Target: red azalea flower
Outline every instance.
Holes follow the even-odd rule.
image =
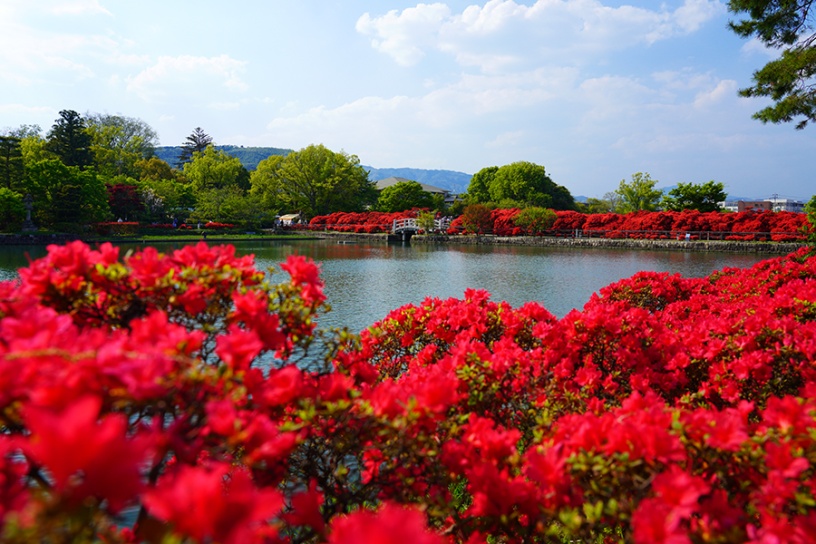
[[[262,526],[279,513],[283,505],[283,497],[275,490],[256,488],[249,473],[241,468],[231,472],[227,464],[217,464],[210,468],[181,466],[176,473],[161,480],[156,488],[144,493],[144,503],[154,517],[172,524],[177,533],[203,541],[213,540],[226,544],[237,544],[261,542],[269,529]]]
[[[32,457],[47,468],[54,481],[56,489],[77,500],[90,496],[108,499],[111,511],[117,512],[142,490],[141,467],[148,453],[149,443],[144,437],[127,437],[127,419],[121,414],[111,414],[98,421],[101,399],[94,397],[85,397],[75,401],[72,405],[60,412],[31,407],[25,411],[26,419],[31,431],[29,442],[25,447]]]
[[[328,544],[402,544],[406,543],[417,544],[442,544],[446,541],[440,536],[431,532],[427,529],[424,517],[418,510],[409,509],[393,503],[387,502],[376,512],[361,510],[347,516],[335,518],[331,525],[331,533],[328,539]]]

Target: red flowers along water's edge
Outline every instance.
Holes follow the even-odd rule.
[[[291,281],[270,285],[249,256],[237,257],[232,247],[200,244],[163,254],[151,248],[123,256],[110,244],[94,250],[79,242],[49,248],[49,254],[20,271],[20,281],[0,283],[0,534],[3,541],[142,542],[413,542],[813,542],[816,532],[816,260],[805,250],[743,270],[727,269],[698,280],[645,272],[606,287],[583,308],[558,320],[538,303],[513,308],[482,291],[468,290],[461,299],[433,299],[396,309],[360,334],[320,329],[320,313],[327,309],[317,264],[295,255],[282,264]]]

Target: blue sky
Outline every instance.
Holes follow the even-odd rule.
[[[721,181],[732,196],[808,198],[816,192],[812,164],[816,151],[816,126],[797,132],[792,125],[764,125],[750,116],[766,102],[738,97],[737,92],[774,53],[753,42],[740,39],[726,28],[729,16],[724,2],[713,0],[673,0],[664,2],[593,0],[503,0],[426,3],[367,0],[239,0],[235,1],[3,0],[0,4],[0,129],[35,123],[48,130],[62,109],[125,115],[142,119],[158,132],[162,145],[180,145],[195,127],[200,126],[220,144],[300,149],[313,143],[358,156],[362,163],[378,168],[410,167],[474,172],[524,159],[545,166],[552,179],[576,195],[601,196],[636,172],[649,172],[661,188],[683,182]]]

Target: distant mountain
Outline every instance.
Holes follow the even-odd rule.
[[[460,194],[466,192],[471,179],[472,175],[456,171],[444,170],[429,170],[410,168],[375,168],[368,166],[363,166],[363,168],[369,171],[369,176],[372,181],[376,181],[391,177],[399,177],[425,184],[431,185],[445,189],[455,194]]]
[[[472,175],[460,172],[447,170],[427,170],[411,168],[386,168],[380,169],[362,165],[365,170],[369,172],[369,176],[372,181],[376,181],[390,177],[400,177],[449,190],[453,193],[458,194],[466,192]],[[240,160],[242,164],[247,170],[251,171],[257,168],[258,163],[272,155],[286,155],[293,150],[269,147],[250,147],[227,145],[220,145],[215,147]],[[182,149],[180,146],[162,146],[156,148],[156,156],[173,166],[177,166],[179,157]]]
[[[286,155],[293,151],[290,149],[285,149],[269,147],[250,147],[227,145],[218,145],[214,147],[240,160],[242,164],[246,169],[251,171],[256,169],[259,162],[273,155]],[[182,149],[180,146],[163,146],[156,148],[156,156],[173,166],[177,166],[179,157]]]

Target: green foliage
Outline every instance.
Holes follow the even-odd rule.
[[[93,152],[95,162],[99,174],[105,177],[112,177],[118,175],[124,175],[135,177],[139,176],[139,168],[135,165],[138,161],[146,159],[152,156],[158,141],[158,135],[148,124],[141,120],[118,115],[102,114],[86,114],[87,129],[92,139],[91,147]]]
[[[615,203],[605,198],[600,199],[596,198],[588,198],[583,210],[585,213],[592,214],[598,214],[614,212],[615,210]]]
[[[522,161],[498,167],[490,167],[480,170],[472,179],[468,191],[471,202],[480,203],[494,202],[513,207],[526,206],[537,206],[563,210],[574,210],[576,206],[573,197],[567,189],[554,183],[547,174],[544,167],[530,162]]]
[[[816,195],[813,195],[805,206],[805,211],[807,215],[809,224],[808,237],[808,244],[816,250]]]
[[[770,97],[775,103],[753,114],[755,118],[765,123],[789,122],[799,119],[796,128],[801,129],[816,118],[816,47],[810,10],[813,0],[786,0],[771,2],[764,0],[730,0],[728,5],[731,12],[738,15],[745,14],[748,18],[728,23],[731,29],[744,38],[756,37],[768,47],[781,50],[781,57],[771,61],[753,74],[754,86],[740,90],[740,95],[748,97]]]
[[[22,195],[5,187],[0,187],[0,230],[7,232],[13,232],[19,230],[26,216],[26,211]]]
[[[196,127],[191,134],[187,137],[185,142],[181,147],[181,152],[178,159],[179,166],[185,164],[191,160],[196,152],[201,153],[205,151],[209,146],[213,145],[213,141],[212,137],[204,132],[200,127]]]
[[[476,203],[467,206],[464,210],[462,216],[462,223],[466,230],[472,233],[481,234],[492,232],[493,222],[491,211],[489,207],[483,204]]]
[[[197,197],[199,193],[209,190],[236,187],[245,190],[249,188],[249,174],[237,158],[232,157],[225,152],[217,150],[212,146],[208,146],[203,152],[195,152],[191,161],[184,164],[183,171]]]
[[[675,211],[680,211],[688,209],[704,212],[718,211],[720,208],[720,203],[726,199],[727,195],[721,182],[715,182],[712,180],[702,184],[684,183],[680,183],[666,195],[662,199],[662,207],[668,210]]]
[[[522,210],[515,216],[514,221],[517,226],[523,229],[530,235],[541,235],[547,230],[551,229],[557,218],[556,213],[550,209],[538,207],[529,207]]]
[[[425,233],[429,233],[435,231],[435,213],[427,211],[423,211],[418,213],[416,220],[418,225]]]
[[[94,172],[74,166],[67,166],[58,159],[48,159],[26,166],[26,189],[33,197],[33,219],[41,227],[72,230],[76,230],[82,225],[106,219],[109,213],[106,187]]]
[[[258,226],[266,219],[270,219],[265,211],[261,207],[258,199],[246,193],[237,186],[228,186],[220,188],[209,189],[196,194],[196,207],[189,218],[189,222],[217,222]]]
[[[390,213],[419,208],[432,208],[434,204],[433,196],[422,188],[421,184],[415,181],[401,181],[383,189],[380,193],[377,203],[377,210]]]
[[[10,190],[15,190],[19,189],[22,182],[24,170],[23,163],[23,158],[21,146],[21,138],[10,136],[0,136],[0,185]]]
[[[60,117],[52,127],[48,134],[47,143],[47,149],[57,155],[66,166],[75,166],[81,168],[85,168],[93,164],[92,137],[88,130],[84,119],[74,110],[63,110],[59,112]]]
[[[496,166],[490,166],[482,169],[472,176],[468,189],[467,194],[470,201],[474,203],[483,203],[490,202],[491,198],[489,188],[499,168]]]
[[[142,198],[145,205],[148,220],[158,222],[170,222],[174,218],[184,218],[189,214],[190,210],[194,209],[196,200],[190,185],[173,179],[161,179],[157,180],[147,179],[140,183]]]
[[[652,179],[648,173],[643,173],[639,172],[632,175],[631,183],[625,180],[621,180],[619,187],[615,192],[620,199],[616,210],[620,213],[627,213],[642,210],[651,211],[655,210],[663,194],[661,190],[655,189],[657,181]]]
[[[275,203],[281,211],[300,212],[305,219],[338,211],[361,211],[376,202],[377,192],[374,184],[369,180],[367,171],[360,166],[357,156],[334,152],[321,145],[312,145],[283,157],[272,156],[260,163],[257,170],[250,175],[251,193],[259,198],[262,203]]]

